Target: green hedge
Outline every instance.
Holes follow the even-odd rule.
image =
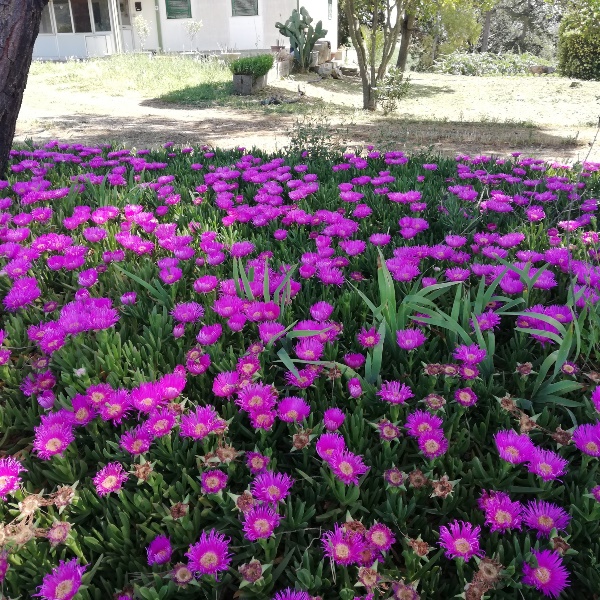
[[[558,58],[560,72],[565,76],[588,80],[600,80],[600,0],[579,0],[561,22],[559,33]]]
[[[443,57],[434,65],[434,72],[457,75],[478,76],[492,75],[500,76],[509,75],[530,75],[530,67],[538,65],[552,66],[550,62],[528,53],[519,54],[507,53],[500,54],[488,53],[469,53],[456,51]]]

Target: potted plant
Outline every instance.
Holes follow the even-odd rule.
[[[243,57],[233,61],[228,65],[233,75],[233,83],[234,93],[242,95],[249,95],[258,91],[266,86],[267,80],[267,74],[273,66],[274,60],[273,56],[269,54],[265,54],[255,56]]]

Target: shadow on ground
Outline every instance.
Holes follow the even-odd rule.
[[[114,117],[100,114],[58,115],[37,119],[27,131],[20,130],[17,141],[31,139],[36,143],[54,139],[91,144],[114,142],[137,148],[155,147],[169,140],[179,144],[208,144],[225,148],[241,145],[249,148],[257,147],[267,151],[280,150],[289,143],[290,136],[294,131],[298,117],[273,113],[270,109],[240,111],[225,108],[209,111],[192,111],[177,113],[182,118],[167,118],[154,108],[154,113],[135,117]],[[449,155],[459,153],[484,154],[505,154],[512,151],[531,152],[541,157],[574,160],[585,156],[586,147],[568,133],[562,134],[539,127],[493,123],[421,121],[404,118],[373,117],[371,121],[346,122],[342,119],[331,121],[327,133],[351,146],[371,143],[381,148],[412,151],[430,148],[434,152]],[[322,123],[315,126],[324,131]]]

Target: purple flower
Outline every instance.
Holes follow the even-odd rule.
[[[325,428],[329,431],[336,431],[343,423],[345,419],[345,413],[341,409],[337,408],[329,408],[324,413],[324,422]]]
[[[573,443],[580,451],[591,456],[600,457],[600,423],[593,424],[595,425],[587,424],[581,425],[576,428],[573,433]]]
[[[227,474],[218,469],[213,469],[202,473],[201,479],[202,485],[202,490],[204,494],[217,494],[226,487],[228,478]]]
[[[497,432],[494,436],[495,443],[501,458],[513,464],[517,464],[529,461],[533,454],[535,447],[530,438],[525,434],[517,434],[513,429]]]
[[[77,593],[81,585],[83,573],[84,573],[88,565],[78,566],[78,560],[75,558],[67,562],[61,560],[56,568],[51,573],[44,576],[42,585],[39,588],[39,592],[33,595],[41,598],[44,600],[71,600]]]
[[[564,459],[557,454],[549,450],[543,450],[536,447],[532,453],[528,466],[529,471],[538,475],[545,481],[553,480],[564,474],[569,461]]]
[[[251,490],[255,498],[264,502],[271,503],[276,503],[285,499],[289,494],[290,489],[295,481],[289,475],[281,473],[266,472],[257,475],[252,484]]]
[[[344,530],[336,524],[333,531],[326,532],[321,539],[323,549],[325,556],[329,557],[334,563],[345,566],[358,562],[361,552],[365,549],[365,545],[360,536]]]
[[[108,463],[108,464],[97,473],[93,480],[98,495],[103,496],[110,493],[119,491],[124,483],[128,478],[128,474],[124,470],[121,464],[116,462]]]
[[[376,522],[365,534],[365,539],[367,543],[375,549],[382,552],[389,550],[395,541],[395,538],[391,530],[386,526]]]
[[[199,304],[195,302],[189,302],[185,303],[177,303],[171,312],[171,314],[174,320],[180,323],[192,323],[197,321],[204,316],[204,308]]]
[[[490,528],[491,531],[499,531],[503,532],[512,529],[521,529],[521,515],[523,508],[520,502],[512,502],[506,494],[498,493],[489,498],[484,505],[486,523]]]
[[[11,457],[0,458],[0,499],[5,500],[8,494],[11,494],[18,489],[21,482],[21,479],[19,475],[20,472],[26,471],[19,461]]]
[[[417,438],[427,433],[439,430],[443,424],[443,420],[439,417],[431,414],[425,411],[418,410],[408,415],[406,422],[406,428],[410,436]]]
[[[294,590],[291,588],[287,588],[277,593],[273,596],[272,600],[310,600],[310,595],[304,591]]]
[[[382,385],[377,394],[383,401],[386,401],[392,404],[404,404],[406,401],[414,396],[411,389],[406,385],[397,381],[385,381]]]
[[[254,506],[246,513],[243,527],[246,538],[251,541],[268,538],[272,535],[274,530],[278,525],[281,519],[277,512],[268,505]]]
[[[534,550],[532,553],[535,560],[534,566],[527,563],[523,564],[523,584],[534,587],[546,596],[555,598],[559,596],[564,589],[569,586],[568,572],[563,565],[561,556],[558,553],[547,550],[538,551]]]
[[[351,483],[358,485],[358,478],[363,474],[368,471],[368,467],[364,463],[362,457],[354,454],[345,449],[341,451],[334,452],[328,462],[335,476],[340,480],[347,485]]]
[[[565,530],[569,523],[571,518],[569,514],[563,509],[555,504],[539,500],[532,500],[526,505],[523,515],[523,521],[526,526],[538,532],[536,537],[549,536],[553,529],[561,530]]]
[[[277,410],[279,418],[284,421],[292,423],[302,421],[307,418],[310,413],[310,407],[302,398],[296,397],[288,397],[283,399],[279,402]]]
[[[467,561],[474,556],[482,556],[484,555],[479,546],[480,526],[474,527],[470,522],[463,522],[455,521],[449,524],[449,528],[444,526],[440,528],[440,538],[439,545],[446,550],[445,555],[449,558],[461,558]]]
[[[467,387],[456,390],[454,394],[454,398],[461,406],[465,407],[469,407],[474,405],[477,401],[477,396],[472,389]]]
[[[185,556],[189,559],[189,569],[194,572],[200,575],[215,575],[220,571],[226,571],[231,561],[231,556],[228,551],[230,540],[213,529],[207,534],[204,530],[198,542],[190,546],[188,551]]]
[[[443,432],[439,430],[434,430],[422,434],[419,436],[418,441],[419,448],[428,459],[432,460],[442,455],[447,451],[449,444],[448,439],[445,437]]]
[[[411,351],[424,344],[427,338],[419,329],[410,329],[398,330],[396,333],[398,346],[405,350]]]
[[[147,548],[147,557],[148,565],[160,564],[164,564],[170,561],[172,552],[172,549],[170,541],[168,537],[163,535],[159,535],[153,539]]]

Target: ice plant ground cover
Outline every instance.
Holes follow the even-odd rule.
[[[600,164],[554,165],[516,154],[506,159],[460,156],[452,160],[365,149],[364,153],[322,156],[280,155],[192,148],[135,151],[55,143],[13,152],[9,179],[0,182],[1,349],[0,572],[5,596],[68,600],[199,598],[287,600],[374,598],[591,598],[600,588],[600,397],[598,363],[600,276],[596,215],[600,193]]]

